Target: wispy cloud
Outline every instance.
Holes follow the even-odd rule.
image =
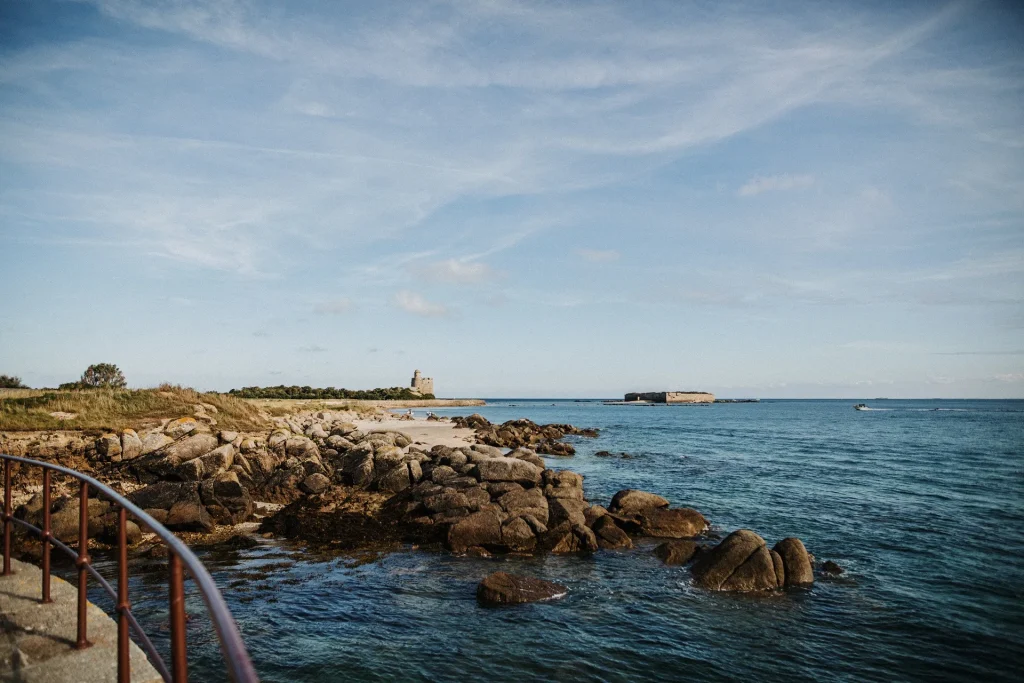
[[[449,315],[450,311],[445,305],[428,301],[421,294],[407,290],[401,290],[394,295],[394,304],[402,310],[408,313],[424,317],[443,317]]]
[[[790,190],[807,188],[814,184],[815,180],[814,175],[804,174],[797,175],[789,174],[781,174],[768,176],[755,176],[736,191],[739,196],[745,197],[754,196],[765,192]]]
[[[313,309],[314,313],[329,315],[338,315],[348,313],[355,309],[355,303],[347,297],[343,297],[327,301],[316,304]]]
[[[420,279],[433,282],[454,283],[478,283],[493,279],[498,275],[487,263],[449,259],[416,267],[413,271]]]
[[[607,250],[585,249],[581,248],[576,250],[577,255],[587,261],[594,263],[606,263],[615,261],[620,258],[620,252],[613,250]]]
[[[314,344],[299,347],[297,350],[301,352],[310,353],[323,353],[328,351],[328,349],[322,346]]]

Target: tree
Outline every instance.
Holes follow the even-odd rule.
[[[22,382],[20,377],[4,375],[0,375],[0,388],[27,388]]]
[[[122,388],[126,387],[126,381],[122,372],[116,365],[107,363],[100,363],[89,366],[83,374],[79,383],[84,387],[91,388],[103,387],[106,388]]]

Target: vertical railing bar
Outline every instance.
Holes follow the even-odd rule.
[[[87,567],[90,561],[88,554],[88,483],[82,480],[80,490],[79,541],[79,551],[76,563],[78,567],[78,621],[76,649],[83,649],[89,647],[87,636],[87,607],[88,603],[87,584]]]
[[[51,471],[47,468],[43,468],[43,522],[42,545],[42,604],[51,603],[51,539],[52,535],[51,518]]]
[[[130,609],[128,593],[127,510],[122,506],[119,511],[118,533],[119,555],[118,598],[117,608],[118,616],[118,683],[130,683],[131,674],[130,663],[130,649],[128,613]]]
[[[172,680],[176,683],[187,683],[187,648],[185,628],[184,585],[184,575],[181,559],[172,551],[170,557],[170,614],[171,638]]]
[[[11,506],[11,499],[12,495],[11,486],[11,461],[5,459],[4,464],[4,511],[3,515],[4,521],[3,556],[3,575],[7,576],[11,574],[11,521],[12,517]]]

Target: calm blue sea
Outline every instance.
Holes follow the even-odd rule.
[[[598,402],[498,400],[478,411],[495,422],[521,417],[600,428],[598,439],[573,439],[579,453],[571,459],[547,458],[551,466],[582,472],[589,500],[605,504],[619,488],[640,488],[664,494],[675,505],[697,507],[722,534],[738,528],[753,528],[770,542],[797,535],[819,559],[833,559],[847,569],[842,578],[771,595],[710,594],[691,586],[688,568],[665,567],[652,556],[653,541],[626,552],[601,552],[589,557],[473,559],[407,549],[362,563],[355,558],[319,558],[275,540],[245,551],[204,551],[201,555],[224,590],[263,679],[269,681],[407,681],[878,680],[1020,681],[1024,651],[1024,401],[864,401],[878,410],[857,413],[851,400],[765,401],[761,403],[705,406],[606,406]],[[561,601],[500,609],[479,608],[473,596],[478,580],[499,569],[556,580],[571,587]],[[197,595],[189,594],[193,680],[222,680],[220,656]],[[162,573],[147,575],[142,566],[132,585],[134,607],[164,647],[167,627]],[[630,453],[630,459],[594,457],[597,450]],[[253,570],[277,564],[270,573]]]

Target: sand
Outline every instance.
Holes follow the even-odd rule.
[[[424,419],[404,420],[395,418],[385,417],[379,420],[367,419],[354,420],[354,424],[362,431],[367,432],[393,431],[402,433],[413,442],[422,446],[431,447],[435,445],[444,445],[450,447],[459,447],[475,442],[475,435],[473,429],[456,427],[450,423],[431,421]]]

